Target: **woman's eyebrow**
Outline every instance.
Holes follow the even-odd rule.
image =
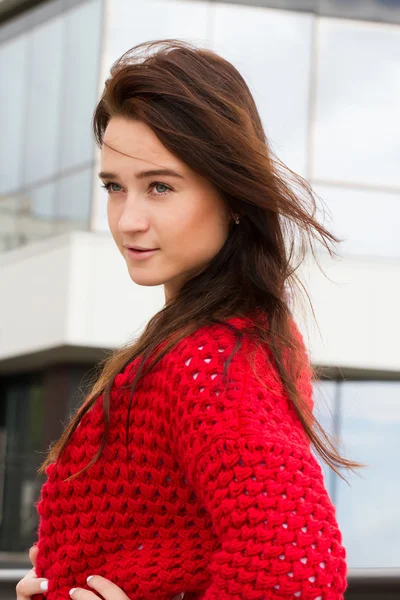
[[[142,171],[135,174],[136,179],[142,179],[155,176],[169,176],[184,179],[183,175],[171,169],[158,169],[154,170]],[[102,171],[98,173],[99,178],[104,179],[112,179],[118,177],[116,173]]]

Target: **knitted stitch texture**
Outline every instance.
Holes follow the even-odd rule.
[[[170,600],[177,593],[186,591],[184,600],[342,600],[347,586],[346,553],[336,519],[336,512],[324,486],[322,470],[314,455],[293,407],[274,369],[269,349],[256,347],[254,359],[265,386],[257,380],[246,358],[251,342],[247,336],[229,364],[226,385],[223,379],[224,362],[235,348],[236,337],[226,326],[214,325],[201,328],[177,344],[137,386],[131,405],[128,456],[126,452],[125,435],[130,383],[138,365],[136,359],[116,378],[111,392],[109,437],[101,458],[87,471],[68,483],[62,480],[86,466],[98,448],[103,430],[103,412],[101,395],[75,431],[63,457],[46,468],[47,481],[43,484],[37,508],[39,514],[37,576],[49,578],[49,592],[33,597],[42,600],[68,600],[70,587],[88,588],[86,577],[99,574],[117,584],[131,600]],[[310,372],[306,361],[299,386],[305,399],[313,406]],[[227,321],[240,329],[247,319],[236,317]]]

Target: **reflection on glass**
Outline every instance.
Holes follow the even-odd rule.
[[[207,36],[207,31],[210,7],[208,1],[184,2],[180,0],[135,0],[114,0],[110,5],[109,15],[107,19],[108,31],[107,52],[105,64],[107,70],[111,67],[112,63],[119,58],[122,54],[135,45],[144,41],[167,38],[181,38],[202,45]]]
[[[262,6],[280,9],[313,12],[320,15],[363,20],[384,21],[390,23],[400,23],[400,0],[262,0]],[[230,0],[233,2],[240,2],[240,0]]]
[[[350,567],[400,567],[400,521],[399,517],[400,493],[399,461],[400,451],[400,382],[372,381],[368,382],[343,382],[342,417],[342,438],[344,451],[350,458],[368,464],[368,468],[358,471],[359,475],[349,475],[350,486],[338,479],[338,494],[337,507],[339,523],[343,532]]]
[[[67,169],[92,160],[94,145],[91,127],[91,119],[96,100],[98,79],[98,69],[101,33],[101,4],[99,0],[86,3],[66,13],[66,43],[65,76],[63,80],[64,109],[63,114],[63,129],[61,133],[61,169]]]
[[[25,182],[30,183],[55,174],[59,167],[59,147],[61,106],[63,91],[63,75],[62,71],[63,59],[63,15],[33,29],[28,35],[31,37],[31,72],[29,93],[27,130],[25,143],[26,149]]]
[[[93,222],[93,226],[94,230],[99,231],[109,231],[107,211],[108,194],[105,189],[101,187],[99,180],[96,179],[94,186],[93,193],[93,203],[94,207]],[[96,174],[100,169],[100,165],[96,165],[95,170]]]
[[[400,194],[382,192],[371,190],[361,190],[345,188],[337,186],[330,186],[314,185],[313,188],[327,206],[331,214],[333,225],[330,229],[337,235],[344,240],[338,248],[343,255],[356,255],[390,257],[400,257],[400,237],[397,228],[393,228],[393,223],[400,223]],[[379,205],[379,210],[375,209]]]
[[[27,94],[26,90],[27,78],[26,66],[27,56],[27,37],[23,35],[15,39],[4,43],[0,47],[0,133],[0,194],[19,187],[21,183],[21,175],[24,140],[23,136],[25,103]]]
[[[364,20],[376,20],[392,22],[400,22],[400,4],[399,0],[344,0],[319,0],[319,9],[321,14],[331,15],[336,17],[357,19]]]
[[[32,188],[26,194],[29,205],[29,211],[32,217],[39,219],[54,219],[56,212],[56,182],[50,182],[50,183]]]
[[[334,435],[336,430],[335,416],[335,403],[337,388],[337,384],[335,381],[321,380],[313,382],[314,414],[316,418],[328,435]],[[335,502],[335,481],[336,475],[322,459],[319,454],[315,452],[315,455],[323,471],[326,487],[333,502]]]
[[[19,244],[17,228],[17,222],[21,208],[21,197],[17,194],[4,195],[0,196],[0,252],[10,250]]]
[[[18,235],[19,244],[25,244],[45,238],[54,233],[54,221],[56,201],[57,186],[56,182],[51,182],[44,185],[35,187],[20,194],[21,202],[21,209],[16,224],[16,228]]]
[[[311,52],[313,16],[287,11],[278,11],[257,7],[216,3],[212,42],[215,50],[234,64],[246,80],[254,96],[267,135],[278,157],[292,169],[302,175],[306,175],[307,149],[307,131],[309,96],[309,85],[311,73]]]
[[[312,177],[318,179],[388,186],[400,186],[399,152],[400,124],[399,114],[400,98],[400,63],[399,59],[400,29],[383,25],[331,19],[320,19],[318,27],[318,50],[316,110],[314,129],[314,144]]]
[[[91,198],[92,176],[92,169],[88,168],[63,178],[59,182],[59,200],[57,212],[58,226],[58,231],[74,229],[75,227],[79,229],[83,227],[86,229],[89,225]]]
[[[37,375],[13,378],[2,387],[0,400],[3,407],[2,422],[6,435],[1,446],[1,468],[4,478],[2,513],[2,525],[0,529],[0,551],[25,551],[32,543],[38,523],[38,518],[34,503],[38,498],[42,481],[38,478],[36,470],[42,461],[40,453],[43,449],[44,397],[43,379]]]

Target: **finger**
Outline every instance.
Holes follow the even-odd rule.
[[[99,600],[99,597],[97,595],[90,591],[82,588],[72,588],[69,592],[70,597],[74,600]]]
[[[34,567],[36,567],[36,563],[38,551],[38,547],[36,546],[32,546],[29,551],[29,558]]]
[[[31,577],[30,572],[16,584],[16,600],[26,600],[30,599],[32,595],[38,594],[47,593],[48,580],[44,578]]]
[[[129,600],[128,596],[124,592],[121,588],[109,580],[99,575],[89,576],[87,580],[87,584],[98,592],[103,596],[105,600]]]

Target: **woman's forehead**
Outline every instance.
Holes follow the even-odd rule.
[[[162,168],[177,172],[184,177],[189,175],[190,170],[185,163],[169,151],[146,124],[142,122],[115,117],[111,119],[105,131],[101,148],[102,170],[109,170],[109,164],[118,164],[124,160],[132,162],[132,168],[138,171],[153,168]]]

